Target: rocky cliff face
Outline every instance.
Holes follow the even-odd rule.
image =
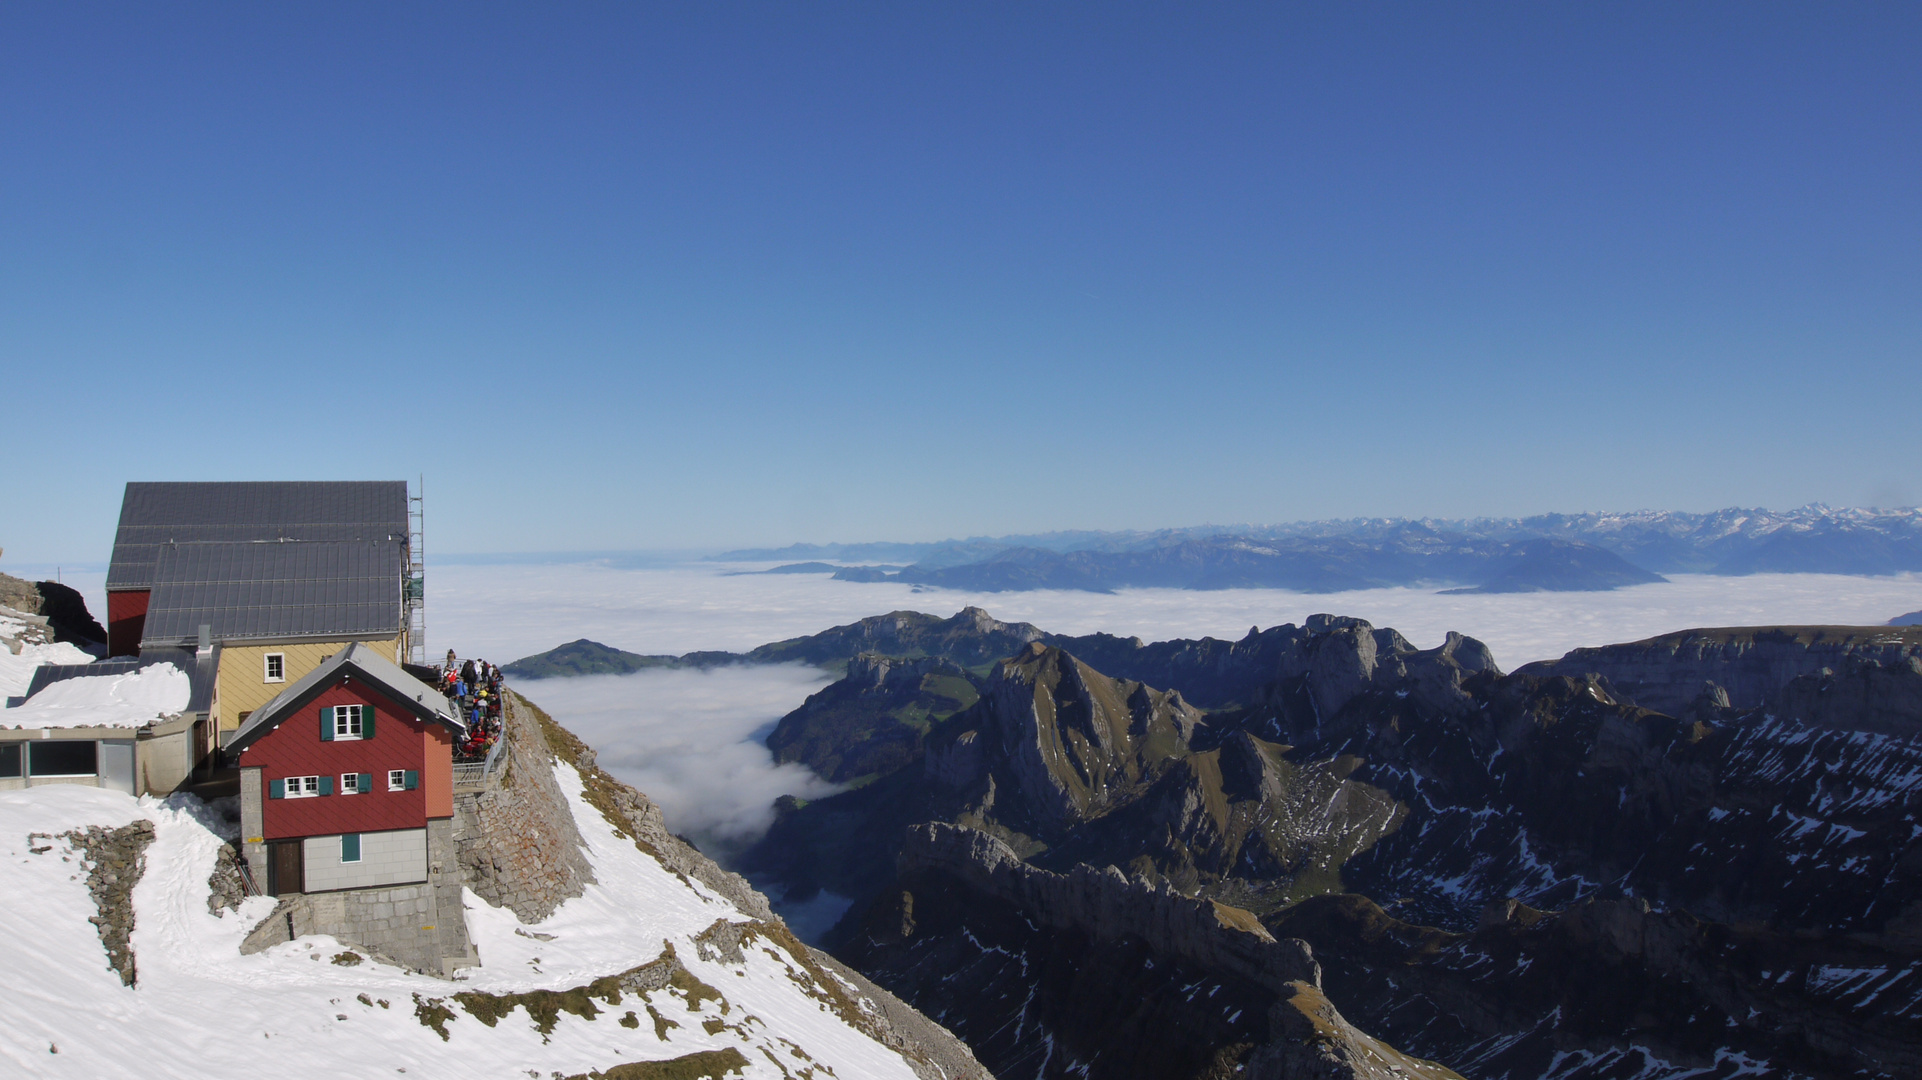
[[[1003,1080],[1028,1077],[1173,1078],[1209,1076],[1366,1078],[1411,1077],[1445,1080],[1455,1073],[1401,1053],[1350,1026],[1320,990],[1320,971],[1304,942],[1273,937],[1250,913],[1107,869],[1082,865],[1063,875],[1028,866],[1000,841],[977,831],[943,824],[912,828],[900,858],[900,888],[872,910],[861,936],[846,952],[857,964],[925,1008],[936,1009]]]
[[[1752,709],[1766,704],[1772,694],[1794,679],[1829,671],[1844,672],[1865,663],[1898,668],[1922,653],[1922,628],[1900,627],[1875,628],[1810,626],[1806,627],[1755,627],[1688,630],[1631,643],[1574,650],[1558,660],[1527,665],[1520,673],[1579,677],[1591,673],[1605,677],[1618,697],[1644,707],[1680,716],[1704,695],[1706,684],[1715,683],[1735,709]]]
[[[1096,652],[1210,688],[1241,704],[1199,716],[1181,693],[1118,677],[1041,640],[996,667],[981,701],[934,730],[921,766],[784,815],[769,840],[790,855],[789,870],[857,898],[857,914],[831,939],[888,985],[918,986],[887,926],[916,926],[912,955],[962,964],[970,940],[1005,942],[947,1015],[989,1044],[1052,1009],[1049,1031],[1112,1032],[1048,996],[1097,997],[1122,984],[1157,1002],[1157,990],[1116,966],[1095,929],[1071,940],[1024,939],[1050,923],[1035,912],[1076,904],[995,885],[1008,870],[943,869],[900,845],[940,821],[969,827],[1006,845],[971,862],[1090,883],[1112,865],[1116,879],[1290,921],[1353,900],[1376,915],[1288,922],[1286,934],[1312,941],[1329,970],[1323,994],[1402,1049],[1492,1076],[1542,1076],[1555,1054],[1582,1055],[1582,1077],[1680,1077],[1701,1069],[1790,1068],[1808,1075],[1879,1075],[1861,1063],[1908,1061],[1922,1040],[1905,1033],[1922,936],[1922,666],[1900,631],[1822,629],[1686,635],[1582,654],[1616,663],[1605,675],[1570,660],[1504,676],[1479,644],[1457,636],[1426,652],[1362,621],[1324,616],[1229,643],[1086,639]],[[1184,977],[1216,972],[1263,1017],[1277,991],[1219,961],[1182,953]],[[1216,1050],[1255,1037],[1179,1013]],[[1488,959],[1489,905],[1524,914],[1500,921],[1506,968]],[[991,918],[941,898],[934,877],[997,909]],[[1022,1020],[997,1012],[1002,993],[1031,1005]],[[1727,1029],[1742,1055],[1718,1058],[1715,1032]],[[1503,996],[1502,980],[1536,988],[1525,1000]],[[1173,927],[1143,933],[1170,951]],[[1782,980],[1831,990],[1784,993]],[[901,853],[892,876],[871,864]],[[1021,1070],[1053,1068],[1015,1055]]]
[[[1353,1022],[1400,1046],[1446,1060],[1467,1075],[1490,1080],[1527,1080],[1546,1075],[1597,1078],[1713,1076],[1910,1076],[1922,1067],[1912,1029],[1922,1010],[1922,961],[1865,947],[1844,935],[1789,934],[1754,926],[1732,927],[1633,899],[1582,900],[1559,912],[1543,912],[1512,901],[1492,905],[1473,931],[1450,932],[1397,920],[1364,896],[1330,894],[1264,920],[1273,933],[1311,939],[1325,971],[1325,993],[1344,1003]]]

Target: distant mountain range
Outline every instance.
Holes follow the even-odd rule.
[[[904,568],[863,565],[832,570],[835,579],[857,582],[883,581],[981,591],[1064,589],[1107,591],[1129,587],[1223,588],[1268,587],[1318,592],[1411,585],[1458,586],[1469,592],[1592,591],[1661,580],[1664,573],[1749,574],[1763,572],[1810,572],[1872,576],[1922,570],[1922,510],[1839,509],[1813,505],[1785,512],[1734,508],[1705,514],[1649,511],[1619,514],[1544,515],[1519,519],[1357,519],[1262,526],[1208,526],[1152,532],[1064,532],[922,543],[827,544],[730,551],[714,558],[723,561],[813,560],[776,568],[783,573],[827,572],[831,563],[908,562]]]

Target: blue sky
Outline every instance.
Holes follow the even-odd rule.
[[[1922,9],[1912,5],[873,5],[10,5],[0,10],[0,359],[9,403],[0,538],[8,564],[104,561],[126,480],[427,477],[431,551],[537,551],[785,543],[1354,516],[1520,514],[1557,510],[1916,503],[1922,373]]]

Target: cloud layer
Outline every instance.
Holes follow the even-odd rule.
[[[660,804],[670,828],[691,837],[700,848],[723,861],[765,832],[773,817],[772,802],[784,792],[813,798],[839,790],[800,765],[777,765],[760,741],[771,724],[829,681],[821,670],[792,664],[709,672],[676,670],[521,682],[515,687],[595,748],[601,765]]]
[[[1878,624],[1922,606],[1922,574],[1877,579],[1828,575],[1679,576],[1670,582],[1597,593],[1548,593],[1442,596],[1430,590],[1403,587],[1317,595],[1255,589],[1208,591],[1142,588],[1109,595],[1065,590],[991,594],[833,581],[822,575],[724,575],[722,566],[696,564],[662,569],[615,569],[592,565],[460,566],[434,570],[429,579],[429,637],[438,651],[448,644],[504,663],[583,636],[638,653],[679,653],[697,649],[740,650],[894,610],[911,609],[946,616],[972,603],[1007,621],[1030,621],[1048,631],[1073,634],[1101,631],[1153,639],[1207,636],[1238,638],[1251,627],[1299,621],[1318,611],[1358,616],[1399,630],[1419,646],[1437,645],[1449,629],[1487,641],[1504,669],[1559,655],[1575,647],[1631,640],[1686,627],[1778,623]]]

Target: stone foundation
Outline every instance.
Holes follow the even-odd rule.
[[[330,935],[349,948],[360,948],[374,957],[427,974],[446,977],[461,968],[478,965],[479,957],[466,932],[461,877],[453,861],[452,821],[439,818],[428,823],[430,881],[424,883],[286,897],[249,935],[240,950],[248,955],[306,935]]]
[[[509,909],[527,923],[545,919],[565,900],[580,895],[593,878],[574,819],[552,771],[553,755],[535,720],[521,709],[515,695],[506,696],[505,749],[507,759],[502,772],[478,792],[456,792],[452,835],[459,872],[466,884],[488,903]]]

